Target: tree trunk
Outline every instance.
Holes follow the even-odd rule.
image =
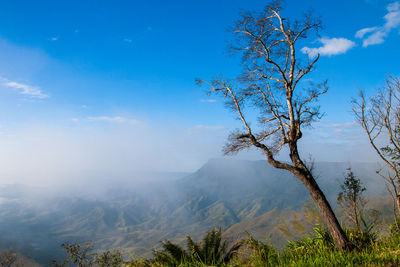
[[[357,199],[356,201],[353,197],[353,204],[352,202],[353,208],[353,213],[354,211],[353,217],[354,215],[354,221],[356,225],[357,229],[357,230],[361,230],[361,229],[358,217],[360,216],[358,216],[357,203]]]
[[[397,194],[395,198],[393,197],[393,207],[394,221],[398,231],[400,231],[399,217],[400,211],[400,194]],[[395,190],[395,193],[399,192],[397,191],[399,190]],[[396,210],[396,205],[397,207],[397,213]],[[389,192],[391,193],[390,190]],[[393,194],[391,195],[393,196]]]
[[[302,161],[299,156],[297,147],[297,143],[289,143],[290,152],[290,156],[291,160],[294,165],[294,168],[288,170],[290,171],[305,185],[314,201],[316,203],[332,237],[337,247],[342,251],[349,251],[354,248],[353,244],[349,241],[346,235],[340,225],[339,222],[323,192],[322,191],[315,180],[311,172],[307,167]]]
[[[399,214],[400,212],[400,195],[399,193],[396,197],[397,210]]]
[[[314,178],[311,173],[307,169],[307,173],[305,175],[299,174],[295,174],[304,184],[310,193],[313,199],[317,205],[319,209],[321,214],[325,221],[335,243],[338,248],[343,251],[346,250],[351,250],[353,247],[351,243],[348,239],[340,225],[331,207],[324,194],[316,182]]]

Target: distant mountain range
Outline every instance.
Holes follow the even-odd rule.
[[[287,217],[293,212],[298,211],[309,198],[308,194],[303,185],[288,172],[271,167],[266,161],[252,161],[216,159],[208,162],[197,171],[191,174],[158,174],[157,179],[150,179],[139,184],[132,183],[128,180],[110,179],[105,182],[97,182],[93,177],[87,184],[77,185],[80,189],[66,188],[64,192],[59,190],[35,188],[21,185],[4,185],[0,187],[0,248],[11,247],[45,265],[52,258],[62,257],[61,244],[66,241],[73,242],[84,242],[93,241],[96,249],[118,249],[140,255],[151,256],[152,249],[160,247],[160,240],[169,239],[180,243],[188,233],[195,238],[202,236],[206,230],[218,227],[224,229],[229,237],[242,236],[246,230],[256,232],[257,237],[272,235],[263,231],[276,231],[277,217]],[[350,167],[348,163],[338,163],[323,162],[315,164],[314,174],[318,177],[318,182],[331,202],[335,206],[339,185],[343,181],[346,168]],[[366,194],[371,197],[386,195],[384,183],[376,174],[377,164],[367,163],[352,163],[351,166],[355,174],[367,188]],[[273,240],[278,243],[282,241],[282,236],[274,236]],[[142,173],[143,177],[150,174]]]

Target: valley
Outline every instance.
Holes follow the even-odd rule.
[[[0,187],[0,247],[14,249],[42,264],[46,264],[53,258],[63,258],[63,251],[59,245],[67,241],[80,243],[93,242],[95,250],[118,249],[127,254],[151,257],[154,249],[160,248],[160,241],[168,239],[178,243],[183,242],[188,234],[195,238],[201,237],[206,231],[215,227],[224,229],[224,237],[233,240],[244,237],[249,233],[261,240],[269,240],[276,246],[282,246],[291,236],[279,230],[285,224],[291,225],[291,221],[296,219],[305,222],[301,212],[302,206],[310,201],[306,189],[290,173],[270,167],[265,161],[252,161],[225,159],[212,159],[194,173],[158,174],[156,183],[154,178],[141,179],[141,183],[133,183],[128,180],[112,179],[96,183],[96,188],[91,188],[90,184],[82,185],[79,190],[66,189],[61,193],[55,189],[30,187],[19,185],[4,185]],[[338,163],[322,162],[315,164],[315,173],[321,186],[332,204],[336,208],[336,196],[349,163]],[[385,186],[375,172],[378,166],[371,163],[352,163],[351,167],[367,189],[365,195],[370,198],[381,198],[386,195]],[[374,203],[385,205],[386,209],[390,209],[391,203],[385,199]],[[142,176],[152,176],[143,172]],[[88,193],[84,194],[86,187]]]

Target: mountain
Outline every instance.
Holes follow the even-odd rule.
[[[141,179],[140,183],[131,182],[128,175],[123,179],[110,175],[109,179],[96,179],[93,173],[89,182],[77,185],[73,188],[54,189],[50,188],[37,188],[18,185],[9,185],[0,187],[0,247],[11,247],[45,265],[52,258],[62,257],[60,246],[63,242],[84,242],[93,241],[95,249],[119,249],[123,251],[151,257],[152,249],[160,247],[160,240],[170,239],[176,242],[182,242],[187,234],[197,238],[203,235],[205,231],[215,227],[227,229],[228,236],[242,235],[244,230],[254,230],[261,237],[263,232],[276,231],[279,217],[287,217],[298,211],[309,198],[304,186],[289,173],[272,167],[265,161],[252,161],[217,159],[208,162],[193,174],[158,174],[156,178]],[[335,204],[338,190],[348,164],[323,162],[315,164],[314,173],[319,177],[318,181],[331,203]],[[386,194],[383,182],[376,174],[377,165],[368,163],[354,163],[351,167],[367,188],[369,196],[380,196]],[[273,242],[280,242],[285,238],[277,236]],[[143,177],[148,175],[142,172]]]
[[[178,187],[190,216],[197,217],[198,221],[204,219],[201,214],[206,214],[208,210],[218,208],[220,212],[224,211],[222,217],[226,222],[225,226],[232,222],[236,222],[255,217],[274,209],[282,210],[287,209],[299,210],[306,201],[310,195],[305,188],[293,175],[286,171],[274,168],[265,161],[212,160],[194,173],[178,181]],[[345,172],[348,167],[348,163],[330,163],[315,163],[314,172],[321,187],[332,204],[336,208],[336,199],[339,189],[339,185],[343,182]],[[366,194],[372,196],[383,195],[387,194],[383,181],[376,173],[377,165],[366,163],[353,163],[352,168],[356,176],[361,178],[363,183],[368,189]]]

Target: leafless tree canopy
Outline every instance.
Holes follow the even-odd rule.
[[[235,153],[241,150],[254,146],[263,151],[269,163],[276,168],[285,169],[294,174],[306,187],[319,208],[322,216],[325,220],[335,242],[340,249],[347,249],[351,247],[328,201],[316,182],[311,170],[302,160],[298,151],[297,142],[302,136],[302,127],[310,126],[312,122],[320,117],[319,106],[315,103],[319,96],[327,92],[326,82],[316,85],[312,85],[307,89],[303,87],[302,79],[313,70],[314,65],[319,60],[319,55],[312,59],[303,54],[297,54],[301,41],[310,34],[317,33],[321,26],[320,21],[309,14],[304,14],[300,20],[292,20],[281,16],[281,1],[275,1],[270,4],[260,13],[243,13],[240,20],[235,23],[232,30],[235,37],[231,51],[242,55],[244,72],[237,78],[232,80],[221,78],[217,78],[210,82],[199,81],[199,83],[207,83],[210,87],[210,93],[222,95],[228,105],[237,115],[243,126],[243,130],[237,130],[230,135],[228,144],[224,148],[225,153]],[[284,146],[288,148],[290,155],[291,163],[283,162],[278,160],[274,157]],[[254,110],[258,115],[258,120],[254,124]]]
[[[372,146],[381,159],[384,161],[392,172],[383,172],[383,170],[378,171],[378,174],[386,181],[388,190],[392,196],[395,204],[394,213],[396,218],[400,207],[400,79],[389,76],[386,81],[386,85],[377,95],[366,101],[364,94],[360,92],[360,96],[358,100],[353,100],[353,111],[360,124],[366,133]],[[382,147],[380,142],[384,139],[385,143]]]
[[[306,38],[308,34],[318,32],[321,25],[319,19],[314,18],[309,14],[304,15],[302,19],[293,21],[283,18],[280,13],[281,3],[277,1],[266,7],[264,11],[257,14],[243,13],[241,19],[235,23],[232,29],[233,33],[236,38],[231,48],[232,52],[242,54],[244,71],[237,79],[231,80],[222,78],[214,79],[210,84],[212,93],[219,93],[225,98],[227,105],[237,113],[244,126],[244,131],[234,131],[229,138],[229,142],[224,149],[224,153],[234,153],[251,146],[255,146],[264,150],[270,160],[275,161],[273,157],[284,145],[295,144],[302,136],[301,127],[310,125],[312,121],[320,117],[319,106],[314,103],[320,95],[327,91],[326,82],[316,85],[310,84],[310,88],[297,92],[301,79],[312,70],[319,56],[311,60],[305,55],[296,55],[296,43]],[[258,110],[258,126],[252,125],[245,113],[244,106],[251,106]]]

